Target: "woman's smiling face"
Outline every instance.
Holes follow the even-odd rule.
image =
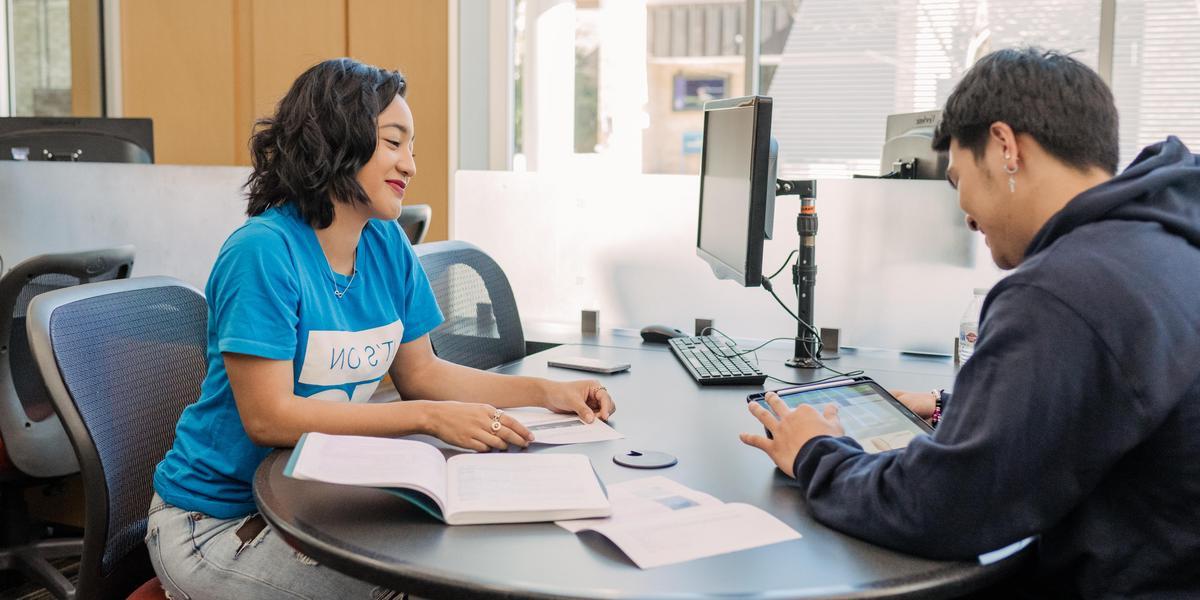
[[[371,201],[367,208],[369,217],[384,220],[394,220],[400,216],[406,188],[416,172],[415,157],[413,150],[415,131],[412,113],[406,101],[398,95],[377,117],[377,144],[373,155],[357,174],[356,179]]]

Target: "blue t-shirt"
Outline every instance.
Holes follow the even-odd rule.
[[[206,286],[208,304],[207,373],[198,402],[185,409],[177,426],[175,444],[155,469],[154,488],[165,501],[180,508],[223,518],[239,517],[256,510],[251,488],[254,471],[271,449],[255,445],[246,434],[232,392],[221,353],[228,352],[294,362],[294,395],[336,401],[364,402],[370,398],[395,357],[398,345],[422,337],[443,321],[429,282],[409,242],[395,221],[370,220],[360,237],[353,279],[332,271],[313,231],[290,203],[251,218],[230,236],[221,249]],[[346,290],[340,299],[334,292]]]

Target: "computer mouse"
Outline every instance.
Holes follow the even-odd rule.
[[[669,338],[682,337],[689,335],[682,331],[665,325],[649,325],[641,329],[640,333],[644,342],[651,343],[666,344]]]

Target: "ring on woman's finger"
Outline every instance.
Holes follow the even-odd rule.
[[[498,419],[491,421],[490,427],[493,432],[498,432],[501,428],[501,424]]]

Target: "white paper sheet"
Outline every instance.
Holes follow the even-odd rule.
[[[710,495],[691,489],[663,476],[652,476],[609,485],[607,489],[612,508],[612,515],[608,518],[559,521],[555,523],[572,533],[602,525],[613,524],[623,525],[689,508],[723,504],[720,500]]]
[[[523,408],[504,411],[529,429],[534,435],[533,443],[538,444],[558,445],[612,440],[625,438],[622,434],[598,418],[589,424],[583,422],[577,415],[556,413],[540,408]]]
[[[640,568],[652,568],[801,538],[799,533],[765,511],[747,504],[735,503],[725,504],[711,496],[688,488],[663,477],[652,477],[610,485],[608,489],[614,512],[610,518],[555,522],[569,531],[593,530],[605,536],[615,544]]]

